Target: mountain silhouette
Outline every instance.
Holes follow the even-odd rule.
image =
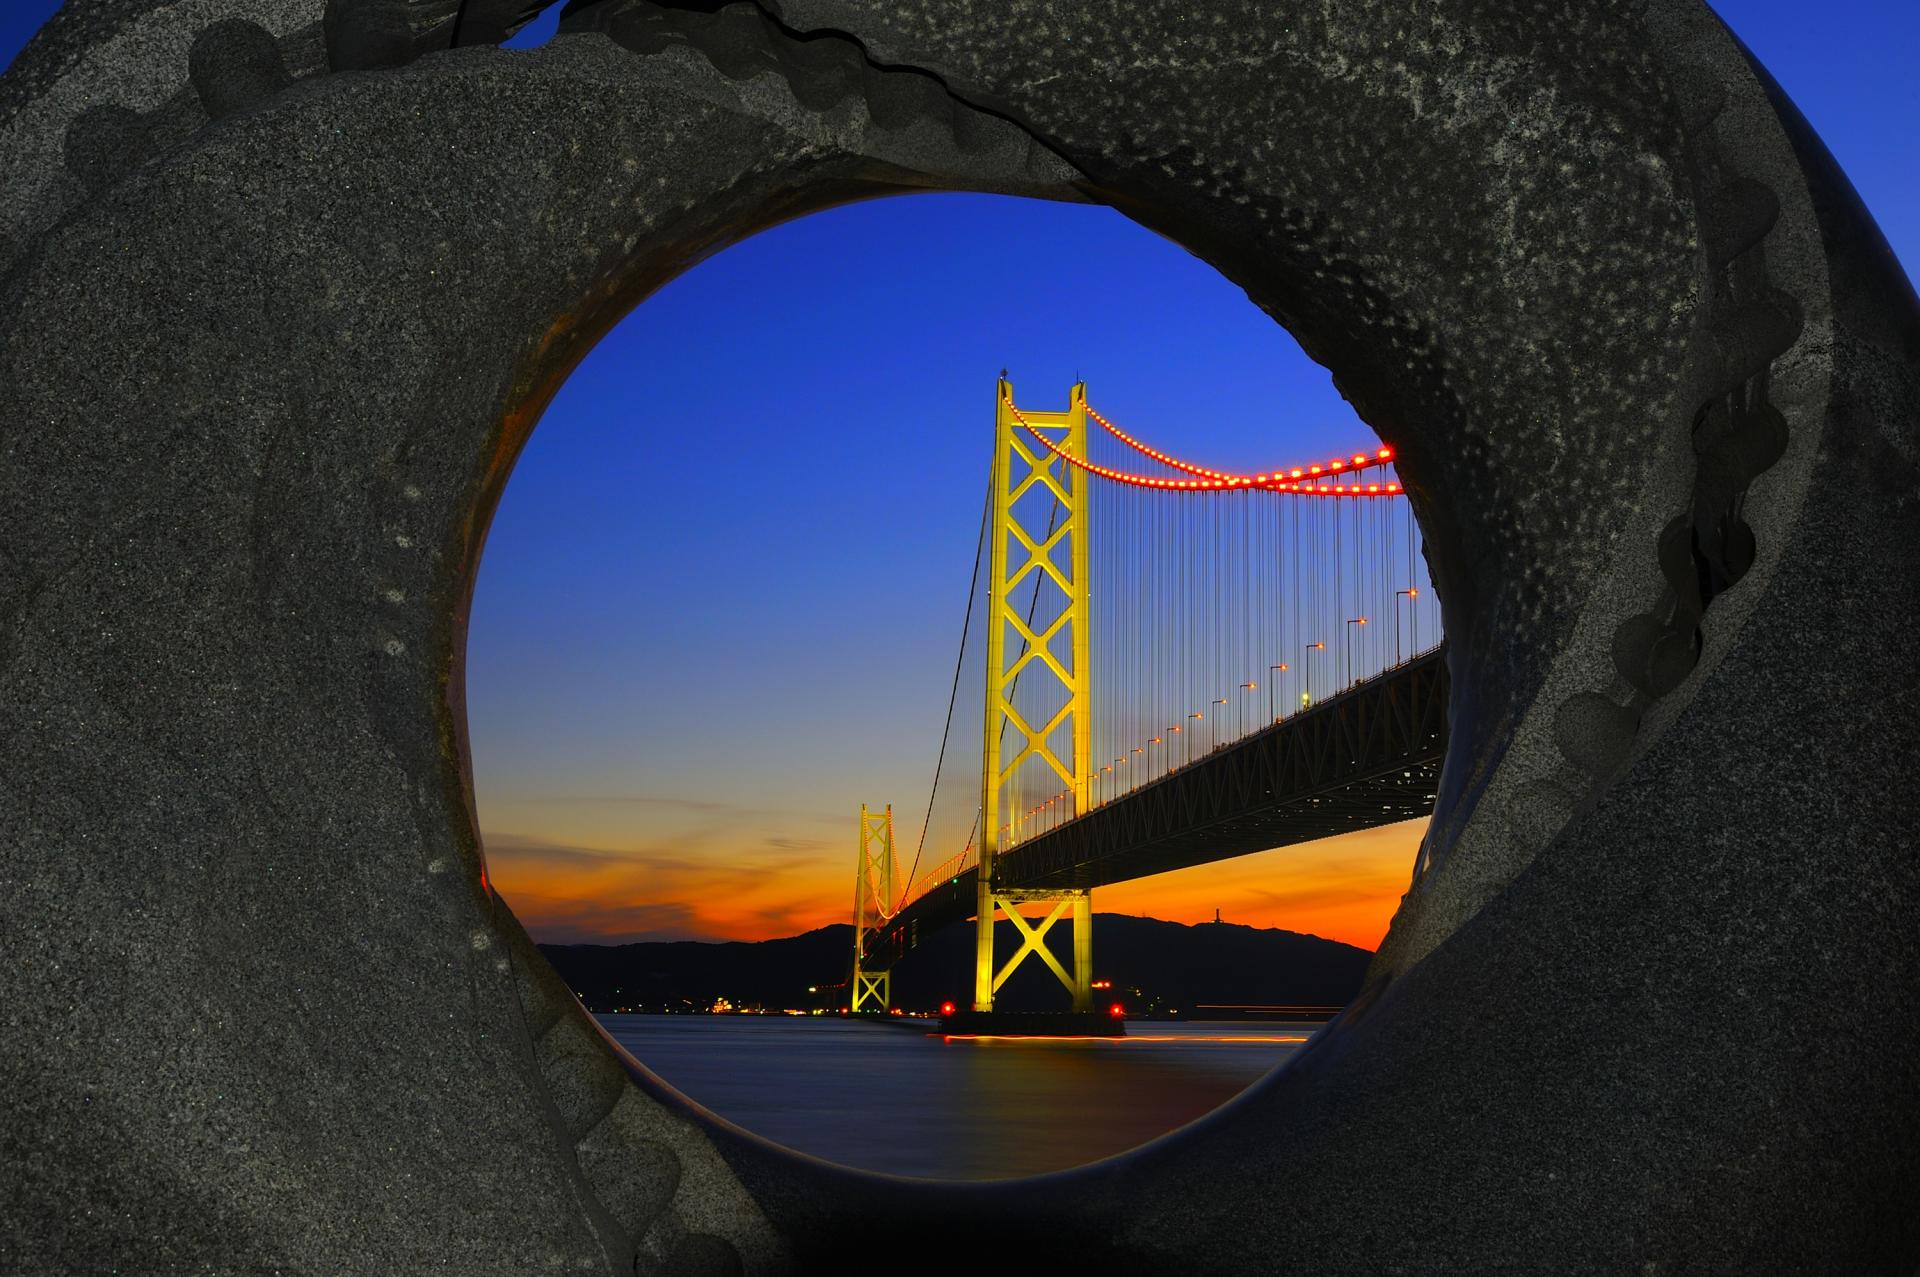
[[[1305,934],[1226,923],[1184,924],[1117,914],[1094,915],[1094,978],[1112,984],[1095,997],[1121,1002],[1130,1014],[1175,1013],[1191,1016],[1209,1006],[1281,1005],[1339,1006],[1355,996],[1372,953],[1367,950]],[[734,1008],[803,1009],[845,1006],[853,933],[849,924],[835,924],[791,937],[757,942],[645,942],[617,945],[540,945],[557,970],[590,1010],[682,1011],[711,1009],[722,998]],[[892,1004],[910,1011],[932,1011],[948,1000],[963,1007],[972,1000],[974,924],[964,921],[934,934],[893,968]],[[1031,955],[996,996],[996,1007],[1008,1010],[1062,1009],[1067,994],[1041,961]],[[1063,920],[1048,935],[1049,947],[1071,973],[1070,925]],[[1004,963],[1018,943],[1011,924],[1003,921],[996,936],[996,959]]]

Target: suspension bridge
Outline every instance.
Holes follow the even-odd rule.
[[[906,872],[899,872],[892,808],[860,810],[849,1009],[857,1013],[889,1010],[892,966],[924,937],[966,918],[975,918],[975,979],[969,1008],[944,1008],[953,1028],[995,1027],[995,995],[1022,964],[1035,960],[1053,971],[1080,1022],[1095,1023],[1090,895],[1095,887],[1428,815],[1447,738],[1447,688],[1440,615],[1390,447],[1327,454],[1247,474],[1194,464],[1144,442],[1089,405],[1084,384],[1073,385],[1064,412],[1021,409],[1004,374],[997,385],[993,463],[943,737],[922,827]],[[954,732],[956,710],[969,703],[985,707],[978,747]],[[1059,922],[1072,926],[1069,962],[1047,940]],[[996,921],[1010,919],[1014,950],[996,950]]]

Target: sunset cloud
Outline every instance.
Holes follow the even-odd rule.
[[[485,838],[490,879],[536,938],[549,942],[614,942],[668,939],[758,939],[793,934],[840,919],[851,885],[837,882],[825,855],[747,845],[723,849],[702,838],[694,846],[587,847],[529,835],[493,833]]]
[[[808,851],[823,850],[830,845],[826,839],[799,838],[784,836],[771,836],[765,839],[765,844],[770,847],[785,851]]]

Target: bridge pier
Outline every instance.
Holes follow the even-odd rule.
[[[941,1032],[948,1036],[1015,1037],[1125,1037],[1126,1033],[1125,1017],[1094,1011],[1024,1012],[961,1010],[940,1018]]]

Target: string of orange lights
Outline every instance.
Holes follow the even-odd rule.
[[[1127,433],[1088,404],[1086,408],[1087,415],[1111,435],[1134,450],[1167,467],[1207,479],[1219,481],[1232,480],[1239,486],[1271,486],[1287,481],[1316,481],[1324,474],[1337,475],[1389,464],[1393,458],[1393,450],[1382,445],[1373,456],[1357,453],[1350,458],[1334,458],[1319,464],[1279,468],[1267,473],[1248,476],[1215,470],[1184,461],[1158,450]],[[1274,490],[1303,491],[1307,489],[1278,488]],[[1316,487],[1315,492],[1327,490]]]
[[[1189,479],[1164,478],[1121,471],[1073,455],[1036,430],[1014,406],[1009,405],[1014,416],[1031,437],[1064,461],[1098,477],[1131,486],[1171,491],[1204,492],[1263,490],[1309,496],[1343,498],[1396,497],[1402,493],[1397,481],[1366,484],[1328,481],[1328,470],[1320,465],[1293,468],[1284,472],[1250,475],[1208,471],[1164,456],[1114,431],[1116,436],[1163,464],[1204,477]],[[1327,465],[1335,468],[1346,467],[1341,474],[1391,462],[1392,450],[1382,447],[1375,458],[1356,453],[1350,464],[1334,460]]]

